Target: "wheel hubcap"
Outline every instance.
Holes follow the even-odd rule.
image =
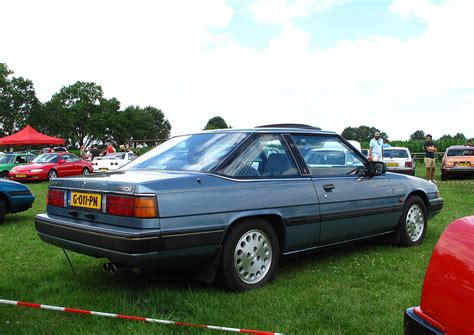
[[[83,171],[83,175],[88,175],[89,174],[89,170],[88,169],[84,169]]]
[[[272,248],[269,237],[262,231],[255,229],[247,232],[241,237],[236,246],[234,253],[234,265],[236,273],[243,282],[249,284],[255,284],[262,280],[266,275],[271,265],[272,259]]]
[[[423,232],[424,228],[424,215],[422,210],[418,204],[414,204],[416,205],[411,206],[407,214],[406,219],[406,228],[408,236],[412,242],[416,242],[421,236]]]
[[[50,179],[53,179],[57,177],[55,172],[50,172]]]

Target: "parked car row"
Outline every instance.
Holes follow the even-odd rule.
[[[97,157],[91,162],[84,160],[73,154],[66,151],[56,151],[58,152],[44,153],[37,156],[30,153],[10,153],[0,155],[0,177],[4,179],[8,178],[14,180],[20,181],[43,180],[50,180],[58,177],[62,177],[80,175],[86,175],[95,172],[101,172],[114,171],[138,157],[134,152],[120,152],[101,157]]]

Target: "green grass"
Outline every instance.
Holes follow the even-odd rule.
[[[316,254],[287,258],[282,261],[275,280],[261,289],[238,294],[226,291],[218,286],[202,284],[185,272],[144,272],[137,274],[124,270],[113,276],[102,272],[101,265],[104,261],[69,252],[76,274],[72,273],[62,250],[40,241],[35,232],[33,216],[44,211],[47,183],[29,184],[36,197],[34,208],[26,212],[8,216],[4,225],[0,226],[0,298],[100,311],[240,328],[278,331],[295,334],[402,334],[403,310],[418,304],[425,270],[435,244],[445,227],[454,219],[474,213],[474,184],[438,183],[439,187],[446,204],[442,213],[430,221],[425,241],[421,246],[413,248],[400,248],[378,242],[368,242]],[[144,334],[212,334],[216,331],[151,324],[90,316],[84,316],[12,306],[0,305],[0,334],[101,334],[105,333]],[[418,164],[417,175],[421,176],[425,173],[422,164]]]

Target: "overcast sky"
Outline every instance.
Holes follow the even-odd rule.
[[[417,128],[432,133],[434,137],[461,132],[470,137],[474,137],[474,45],[472,36],[474,29],[474,1],[380,0],[187,0],[150,1],[94,0],[14,0],[2,2],[0,25],[0,62],[6,63],[16,74],[33,80],[40,101],[46,101],[62,87],[78,81],[92,81],[102,86],[107,98],[117,97],[124,108],[131,104],[145,106],[150,105],[161,108],[173,126],[173,135],[202,129],[210,117],[221,116],[235,128],[282,122],[305,123],[340,132],[346,127],[363,125],[374,126],[389,134],[390,139],[407,139]]]

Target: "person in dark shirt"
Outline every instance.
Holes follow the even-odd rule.
[[[426,136],[426,141],[424,145],[425,155],[424,161],[426,166],[426,176],[427,180],[433,183],[435,183],[434,176],[436,166],[435,155],[436,151],[437,153],[437,149],[435,145],[433,144],[432,139],[432,135],[428,134]]]
[[[95,159],[94,158],[99,156],[101,152],[95,145],[93,145],[91,151],[90,149],[91,156],[91,160]]]

